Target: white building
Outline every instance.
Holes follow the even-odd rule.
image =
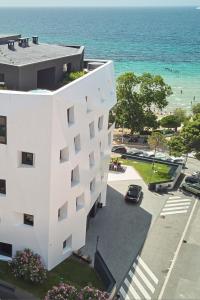
[[[87,222],[90,216],[95,215],[98,203],[106,204],[106,195],[108,168],[112,137],[112,125],[109,129],[108,122],[109,111],[116,102],[113,62],[109,61],[82,62],[85,68],[89,70],[84,76],[64,86],[54,90],[38,90],[29,91],[30,83],[28,77],[30,71],[34,69],[40,77],[38,67],[42,62],[44,71],[44,64],[48,63],[48,68],[51,72],[51,62],[55,65],[55,60],[49,58],[43,62],[40,56],[40,61],[24,65],[20,78],[22,86],[26,80],[27,88],[16,87],[16,92],[12,87],[8,90],[0,90],[0,259],[6,259],[15,255],[16,251],[28,248],[41,255],[46,267],[50,270],[70,255],[72,251],[80,249],[85,243]],[[19,59],[18,52],[27,53],[32,46],[21,48],[20,44],[15,51],[11,53],[12,59],[18,68],[19,74],[21,65],[17,64]],[[10,64],[0,59],[0,76],[8,87],[9,86],[5,79],[10,77],[4,74],[5,66]],[[65,67],[70,67],[70,71],[77,69],[67,61]],[[43,47],[43,44],[34,44],[33,47]],[[8,58],[10,54],[9,49],[5,51]],[[80,56],[83,60],[83,47],[81,52]],[[7,49],[3,43],[2,50]],[[48,83],[43,80],[43,85]],[[38,86],[32,88],[40,87],[37,79]]]

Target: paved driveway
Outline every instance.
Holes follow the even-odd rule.
[[[89,228],[87,233],[86,244],[83,250],[85,254],[89,254],[92,258],[94,255],[97,236],[99,236],[99,242],[98,247],[111,272],[116,280],[118,286],[119,286],[130,266],[142,247],[146,239],[149,230],[152,224],[155,220],[160,212],[165,201],[165,196],[159,196],[148,191],[146,184],[140,179],[132,179],[130,180],[110,181],[108,186],[107,195],[107,206],[99,210],[95,218],[90,220]],[[124,198],[128,185],[132,183],[139,184],[143,187],[144,196],[141,202],[137,205],[125,203]]]

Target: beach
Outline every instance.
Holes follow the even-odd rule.
[[[34,32],[42,42],[69,45],[85,45],[85,55],[87,58],[110,59],[114,61],[116,78],[122,73],[130,71],[139,74],[146,72],[162,75],[164,79],[172,88],[173,94],[169,99],[169,106],[165,109],[169,112],[172,111],[177,107],[185,108],[189,113],[193,104],[200,102],[200,53],[199,49],[200,39],[199,25],[200,15],[200,11],[193,7],[187,7],[177,8],[172,8],[57,8],[1,8],[0,13],[0,33],[20,33],[24,36],[29,36]]]

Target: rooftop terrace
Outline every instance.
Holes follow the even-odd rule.
[[[20,35],[10,36],[0,35],[0,64],[5,64],[9,65],[20,66],[42,62],[49,60],[62,58],[64,57],[76,55],[81,53],[81,47],[77,46],[77,47],[47,44],[39,43],[41,42],[35,43],[27,38],[23,39],[27,39],[27,43],[20,47],[20,42],[22,39]],[[13,49],[9,49],[8,45],[9,41],[13,41],[14,45]]]

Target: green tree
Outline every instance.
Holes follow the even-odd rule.
[[[180,157],[181,155],[186,154],[189,152],[189,149],[187,149],[184,143],[184,140],[182,136],[180,135],[175,135],[177,136],[173,136],[168,142],[169,151],[170,155],[172,155],[176,157]]]
[[[181,130],[181,135],[183,139],[185,145],[186,145],[190,152],[193,151],[194,151],[198,153],[200,152],[200,114],[197,114],[193,121],[188,122],[186,126],[184,126],[182,132]]]
[[[168,146],[169,144],[170,153],[176,156],[179,156],[183,154],[187,154],[190,152],[195,151],[197,155],[195,156],[199,159],[200,149],[200,114],[197,114],[194,119],[195,120],[190,120],[183,128],[178,136],[174,137],[169,141]]]
[[[183,123],[188,120],[188,118],[186,110],[185,110],[181,108],[176,108],[174,111],[173,115],[178,119],[180,123]]]
[[[154,157],[152,166],[152,170],[154,170],[155,162],[155,158],[157,150],[160,150],[165,148],[166,146],[166,140],[163,134],[159,132],[153,132],[148,138],[148,144],[150,148],[154,150]]]
[[[149,129],[151,128],[153,129],[157,129],[159,126],[159,124],[157,120],[157,116],[151,111],[150,110],[146,112],[145,113],[144,119],[145,118],[144,122],[144,126]]]
[[[200,103],[199,103],[195,105],[193,105],[192,109],[193,115],[195,115],[200,114]]]
[[[163,117],[160,121],[160,125],[165,128],[174,128],[175,130],[176,131],[177,131],[177,127],[180,127],[181,125],[181,121],[174,115],[170,115]]]
[[[155,123],[155,116],[153,119],[153,113],[151,109],[152,107],[160,109],[164,108],[168,104],[167,97],[172,93],[171,89],[164,81],[161,76],[156,76],[146,73],[141,76],[137,76],[133,73],[125,73],[118,77],[117,82],[117,104],[115,109],[116,119],[116,123],[123,125],[130,129],[133,134],[134,131],[139,132],[144,129],[145,126],[149,127],[149,123],[154,129]]]

